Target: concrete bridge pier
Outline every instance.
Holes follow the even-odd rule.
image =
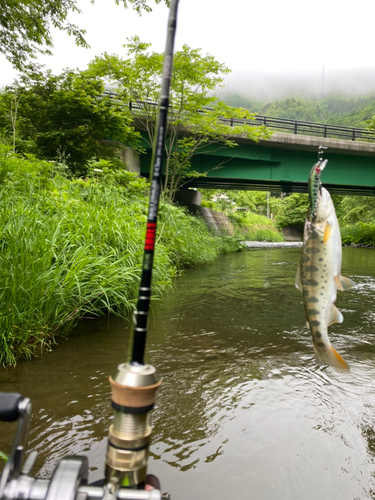
[[[180,189],[182,190],[177,191],[175,195],[175,200],[179,205],[188,207],[191,205],[200,206],[201,204],[202,199],[202,195],[198,190],[194,189]]]
[[[198,190],[192,189],[182,189],[175,194],[175,201],[181,206],[187,207],[189,211],[192,215],[200,216],[209,228],[216,233],[223,234],[234,234],[234,229],[233,225],[225,214],[212,209],[200,206],[202,199],[202,195]]]
[[[139,175],[141,174],[141,162],[140,155],[131,148],[129,147],[125,147],[122,143],[118,141],[108,140],[103,140],[102,142],[107,145],[116,147],[116,153],[120,159],[124,162],[129,172],[135,173]]]
[[[124,162],[126,165],[129,172],[132,172],[137,174],[140,175],[141,169],[140,155],[137,153],[131,148],[125,148],[121,150],[121,157]]]

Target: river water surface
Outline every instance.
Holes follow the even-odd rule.
[[[149,469],[161,479],[162,490],[176,500],[213,498],[217,500],[246,498],[263,499],[375,499],[375,249],[343,248],[343,273],[358,283],[356,289],[338,294],[337,306],[344,314],[344,324],[330,326],[330,340],[350,366],[350,373],[342,373],[328,367],[316,367],[311,340],[306,327],[300,292],[293,285],[301,249],[255,249],[225,256],[210,266],[192,269],[175,281],[174,288],[166,293],[163,301],[154,302],[147,344],[147,361],[155,366],[163,381],[152,416],[153,440]],[[59,458],[68,454],[88,454],[92,480],[102,476],[107,430],[112,415],[108,377],[125,357],[129,339],[127,324],[119,319],[85,320],[68,340],[62,340],[52,353],[30,363],[21,363],[14,369],[0,370],[0,388],[4,391],[17,391],[33,400],[33,416],[30,424],[28,451],[37,450],[39,454],[34,472],[44,477],[52,472]],[[14,424],[0,424],[0,451],[10,450]]]

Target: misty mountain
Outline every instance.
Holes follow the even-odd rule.
[[[221,98],[230,105],[243,107],[259,114],[269,116],[303,121],[323,123],[352,127],[367,128],[366,120],[371,119],[375,114],[375,93],[359,97],[354,97],[335,95],[331,95],[320,99],[316,98],[305,99],[293,97],[282,98],[271,102],[266,103],[248,98],[237,93],[232,94],[226,93]]]
[[[339,68],[327,63],[319,68],[303,69],[296,71],[275,69],[263,70],[251,69],[239,71],[237,70],[225,77],[226,93],[237,94],[265,103],[280,99],[291,97],[305,99],[322,98],[330,95],[361,96],[375,93],[375,63],[370,67],[351,67]]]

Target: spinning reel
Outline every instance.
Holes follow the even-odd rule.
[[[114,424],[110,425],[106,461],[104,486],[88,486],[88,459],[84,456],[67,456],[61,459],[53,473],[51,479],[40,479],[29,476],[37,455],[35,451],[31,452],[22,468],[24,445],[31,412],[31,401],[16,393],[0,393],[0,420],[9,422],[18,420],[18,426],[9,457],[0,478],[0,500],[152,500],[161,500],[161,494],[159,490],[146,491],[141,489],[145,482],[151,429],[148,424],[148,413],[153,406],[155,393],[160,384],[153,367],[149,365],[137,366],[121,364],[113,378],[109,377],[112,387],[112,405],[115,410]]]
[[[153,168],[142,270],[133,335],[133,351],[130,363],[120,364],[110,381],[112,390],[112,406],[114,410],[114,423],[110,425],[106,461],[104,486],[88,486],[88,458],[68,456],[60,460],[50,480],[34,478],[29,475],[36,458],[36,452],[31,453],[22,468],[22,462],[25,438],[31,411],[31,404],[29,399],[17,394],[0,393],[0,421],[19,421],[11,452],[0,479],[0,500],[161,500],[160,490],[146,491],[142,489],[145,485],[151,429],[148,423],[148,414],[153,407],[157,389],[161,383],[153,367],[144,363],[148,316],[151,294],[151,286],[158,211],[161,186],[162,169],[172,69],[178,0],[171,0],[166,44],[153,155]]]

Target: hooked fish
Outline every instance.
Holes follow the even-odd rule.
[[[356,285],[353,281],[341,275],[342,249],[341,237],[337,218],[330,194],[320,183],[320,171],[316,173],[317,164],[310,173],[309,184],[310,205],[305,224],[302,254],[296,277],[296,287],[302,291],[303,299],[308,326],[312,335],[314,351],[318,364],[327,364],[342,370],[349,370],[348,365],[332,346],[328,337],[328,327],[335,323],[343,323],[342,313],[336,308],[335,303],[337,295],[337,290],[347,290]],[[319,188],[315,190],[317,177],[319,181]]]

